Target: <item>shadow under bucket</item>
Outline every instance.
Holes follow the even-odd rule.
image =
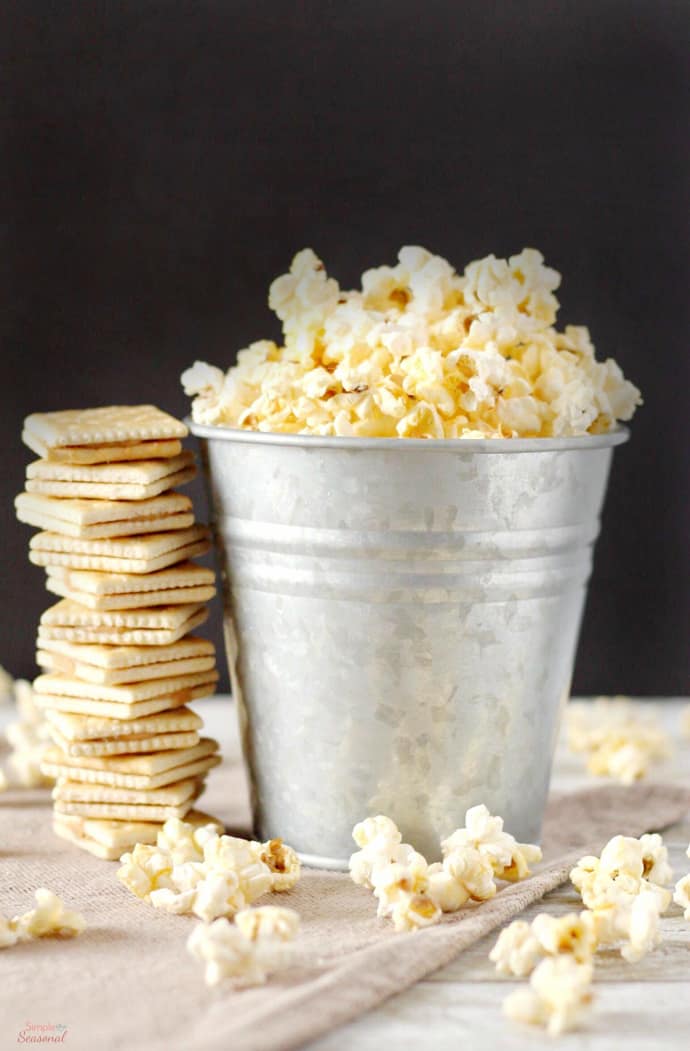
[[[538,842],[561,711],[569,692],[579,628],[613,447],[627,440],[627,429],[580,438],[433,440],[337,438],[260,433],[189,424],[200,440],[222,573],[227,656],[250,783],[256,835],[263,839],[281,836],[311,864],[344,868],[354,847],[350,834],[355,823],[378,812],[392,817],[408,840],[431,861],[440,856],[439,841],[463,823],[466,808],[484,802],[519,840]]]

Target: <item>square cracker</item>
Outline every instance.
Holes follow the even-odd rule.
[[[215,647],[211,641],[197,636],[190,635],[174,643],[154,649],[137,645],[117,647],[89,644],[72,643],[62,640],[47,641],[43,647],[46,651],[62,654],[77,661],[90,664],[105,669],[115,669],[134,668],[194,657],[215,656]]]
[[[75,465],[40,459],[29,464],[26,470],[26,475],[29,480],[54,481],[80,483],[100,483],[110,485],[147,485],[194,465],[193,452],[185,450],[173,458],[165,458],[122,463],[111,463],[91,465]]]
[[[102,668],[77,661],[68,656],[39,649],[36,655],[36,661],[38,665],[50,672],[59,672],[74,678],[95,684],[110,685],[123,685],[162,678],[172,678],[176,676],[215,671],[215,656],[199,657],[139,666],[133,668],[117,669]]]
[[[131,595],[135,593],[156,592],[175,589],[181,591],[187,588],[214,585],[214,571],[195,562],[187,561],[171,567],[148,574],[122,574],[72,570],[61,570],[56,577],[65,586],[74,591],[100,596]]]
[[[122,558],[94,555],[59,554],[54,552],[29,551],[29,559],[33,564],[46,567],[50,570],[51,575],[55,575],[55,569],[63,568],[83,569],[145,574],[174,564],[179,561],[207,554],[211,546],[209,540],[202,540],[195,543],[190,543],[150,559],[140,559]]]
[[[181,707],[193,700],[212,695],[215,691],[215,684],[210,684],[180,691],[176,696],[159,697],[127,704],[57,695],[35,695],[36,706],[42,710],[51,709],[66,713],[109,718],[126,721],[137,719],[153,714]]]
[[[195,524],[191,500],[183,494],[171,492],[140,501],[62,499],[23,491],[14,500],[18,520],[45,530],[49,533],[84,539],[96,539],[137,534],[163,533],[172,529],[189,528]],[[158,528],[160,522],[167,523]]]
[[[41,675],[34,680],[33,689],[36,696],[49,695],[60,695],[115,702],[121,704],[128,704],[163,696],[174,697],[186,690],[200,686],[214,686],[219,677],[217,671],[209,671],[166,679],[152,680],[148,682],[114,686],[86,683],[59,673]]]
[[[175,457],[182,451],[181,441],[177,439],[167,439],[96,444],[89,446],[78,446],[50,447],[38,437],[25,429],[22,433],[22,439],[27,446],[42,459],[47,459],[54,462],[78,465],[90,465],[103,463],[124,462]]]
[[[187,545],[208,539],[211,534],[205,525],[197,524],[180,532],[164,532],[159,534],[129,535],[118,538],[92,539],[74,538],[48,532],[40,532],[32,537],[29,544],[31,552],[38,552],[59,555],[63,554],[105,556],[121,560],[134,559],[148,562],[163,554],[178,550]],[[63,578],[69,576],[64,569],[50,567],[52,574]],[[116,569],[115,575],[130,575]]]
[[[109,859],[118,859],[122,853],[132,848],[136,843],[155,844],[161,825],[157,823],[131,822],[111,820],[82,818],[78,816],[61,814],[54,817],[56,834],[61,835],[68,830],[69,834],[64,837],[96,854],[92,847],[98,847],[110,852]],[[215,818],[199,810],[194,809],[189,811],[185,817],[185,823],[199,827],[213,824],[221,834],[224,830],[222,824]]]
[[[31,414],[24,420],[24,430],[30,435],[34,436],[48,449],[70,446],[85,446],[158,439],[182,438],[187,436],[189,430],[183,423],[152,405],[112,406]]]
[[[80,816],[90,818],[129,821],[158,822],[162,823],[173,818],[184,819],[192,804],[192,800],[174,806],[110,803],[73,803],[57,801],[54,805],[54,813]]]
[[[42,613],[40,621],[41,626],[85,627],[84,628],[174,629],[198,613],[202,607],[202,604],[178,605],[128,610],[98,611],[89,609],[68,599],[62,599]]]
[[[149,755],[74,758],[66,756],[57,747],[46,748],[45,755],[46,762],[72,769],[81,772],[90,771],[106,773],[137,774],[151,776],[207,757],[217,752],[219,746],[217,741],[211,738],[203,738],[195,746],[182,750],[172,750]]]
[[[129,848],[115,845],[108,845],[90,837],[77,828],[73,827],[67,823],[71,818],[67,815],[53,813],[53,832],[62,839],[102,860],[115,861]],[[154,824],[153,829],[162,827]],[[77,820],[86,820],[79,817]]]
[[[53,496],[63,498],[86,498],[129,501],[143,500],[157,495],[175,487],[190,482],[196,475],[196,467],[191,465],[152,482],[144,483],[76,482],[34,478],[27,478],[25,485],[27,492]]]
[[[131,773],[106,769],[78,768],[64,761],[54,762],[48,756],[41,762],[41,770],[46,777],[58,778],[63,777],[94,784],[100,784],[149,790],[163,786],[179,780],[203,775],[222,761],[219,755],[208,755],[179,766],[154,773]]]
[[[93,757],[142,753],[189,748],[199,743],[200,737],[196,731],[149,735],[96,739],[86,742],[82,741],[74,742],[62,736],[54,726],[50,726],[49,731],[53,741],[65,755],[72,757],[86,756]]]
[[[71,715],[50,709],[45,712],[46,720],[68,741],[87,741],[95,739],[142,734],[160,734],[196,731],[202,727],[202,721],[199,715],[190,709],[184,707],[147,716],[137,720],[123,721],[94,716]]]
[[[121,593],[113,595],[94,595],[93,593],[76,591],[64,585],[62,581],[49,575],[46,581],[46,589],[53,594],[66,598],[80,605],[96,611],[131,610],[144,607],[164,606],[205,603],[214,598],[216,591],[215,586],[203,586],[179,588],[143,593]]]
[[[52,790],[53,800],[101,803],[105,802],[114,803],[176,805],[184,801],[196,798],[203,789],[203,780],[198,778],[189,778],[172,783],[160,788],[147,791],[121,788],[99,784],[88,784],[81,782],[60,779]]]
[[[178,640],[207,619],[209,610],[201,606],[197,612],[174,628],[132,628],[112,626],[93,627],[83,626],[40,625],[38,635],[39,648],[47,640],[62,639],[73,642],[94,643],[113,645],[144,645],[159,646],[168,644]]]

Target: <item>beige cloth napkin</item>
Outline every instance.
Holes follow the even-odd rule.
[[[690,809],[690,792],[680,787],[657,785],[625,789],[608,785],[551,800],[544,832],[545,863],[532,879],[503,889],[494,900],[445,918],[439,926],[409,935],[395,935],[387,922],[376,920],[373,895],[338,873],[306,871],[295,890],[276,897],[276,902],[296,909],[303,920],[295,969],[262,987],[238,991],[205,987],[200,965],[187,954],[184,941],[197,920],[160,912],[134,898],[115,878],[117,863],[101,862],[52,836],[47,791],[12,792],[0,797],[0,913],[11,915],[31,907],[34,888],[47,885],[85,915],[89,929],[74,941],[44,939],[0,952],[1,1047],[15,1046],[18,1033],[29,1025],[66,1025],[65,1045],[77,1051],[96,1048],[160,1051],[183,1047],[186,1051],[289,1051],[346,1022],[445,964],[474,941],[505,922],[563,881],[580,854],[597,851],[614,833],[639,834],[675,823]],[[239,766],[225,764],[213,773],[204,805],[235,830],[246,827],[246,792]]]

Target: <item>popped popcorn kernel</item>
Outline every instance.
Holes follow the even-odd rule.
[[[537,964],[543,957],[542,947],[533,933],[531,924],[522,920],[515,920],[502,930],[493,948],[489,954],[489,959],[496,964],[497,973],[521,977],[525,977],[531,974]]]
[[[486,806],[479,805],[467,810],[465,817],[465,828],[457,830],[441,844],[444,858],[457,850],[468,846],[474,849],[488,859],[496,878],[512,881],[521,880],[530,874],[529,865],[541,861],[542,853],[538,846],[530,844],[519,844],[512,835],[504,830],[502,817],[492,816]]]
[[[442,913],[438,907],[426,893],[403,893],[394,903],[390,913],[396,932],[403,932],[412,931],[435,924],[440,920]]]
[[[559,273],[545,266],[541,253],[529,248],[508,259],[490,257],[470,263],[460,275],[447,261],[416,245],[401,248],[396,265],[371,268],[362,273],[360,290],[342,291],[311,248],[296,253],[288,273],[273,280],[267,301],[282,323],[283,345],[261,340],[238,352],[237,364],[226,372],[198,361],[181,376],[185,391],[193,397],[192,414],[196,422],[267,431],[360,437],[456,438],[483,437],[545,437],[604,433],[632,416],[641,396],[612,359],[597,362],[587,329],[573,325],[557,331]]]
[[[503,930],[489,956],[499,973],[523,977],[531,973],[540,960],[547,956],[569,955],[579,963],[588,962],[597,949],[598,941],[593,914],[587,910],[579,913],[570,913],[563,916],[554,916],[544,913],[539,914],[530,924],[525,921],[515,921]]]
[[[276,892],[282,892],[292,889],[299,879],[301,868],[300,862],[295,851],[284,843],[279,838],[270,840],[263,844],[259,859],[268,867],[272,875],[272,890]]]
[[[275,907],[262,907],[255,909],[239,911],[233,925],[225,918],[220,918],[209,924],[199,924],[191,934],[187,942],[188,952],[205,964],[205,980],[210,986],[229,980],[238,985],[250,985],[263,984],[271,973],[283,969],[291,959],[285,945],[293,940],[299,928],[299,916],[292,910]]]
[[[560,955],[544,959],[532,973],[528,988],[517,990],[509,995],[504,1002],[504,1012],[511,1020],[545,1027],[549,1035],[556,1036],[577,1027],[592,1000],[591,986],[593,975],[593,967],[591,962],[578,963],[571,955]]]
[[[9,920],[0,915],[0,949],[11,947],[20,942],[25,942],[44,937],[58,937],[69,938],[79,935],[87,926],[82,915],[66,908],[62,900],[51,891],[45,888],[38,888],[34,893],[36,904],[35,908]]]
[[[81,933],[87,926],[82,915],[74,911],[66,909],[61,899],[47,888],[40,888],[35,891],[36,907],[11,921],[11,925],[16,932],[18,941],[24,941],[48,936],[73,937]]]
[[[235,917],[235,924],[250,941],[255,942],[270,938],[285,942],[293,939],[299,929],[299,916],[294,910],[275,906],[261,906],[256,908],[241,910]]]
[[[124,853],[121,858],[121,865],[116,874],[119,881],[138,897],[144,900],[150,900],[151,892],[161,888],[175,889],[172,877],[173,862],[171,856],[164,850],[156,846],[137,843],[131,852]]]
[[[644,713],[640,706],[634,707],[628,698],[619,696],[612,699],[601,697],[592,702],[571,702],[566,709],[567,737],[570,750],[588,755],[588,771],[597,776],[610,777],[624,784],[631,784],[647,776],[651,764],[669,757],[670,743],[668,736],[657,723],[653,713]]]

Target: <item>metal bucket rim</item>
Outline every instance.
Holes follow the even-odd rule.
[[[388,451],[401,448],[427,452],[491,453],[504,455],[508,453],[548,452],[580,449],[584,451],[617,446],[627,441],[631,435],[628,427],[618,424],[614,430],[603,434],[544,438],[495,438],[441,439],[348,437],[259,431],[196,423],[188,416],[184,421],[193,435],[200,438],[257,445],[274,445],[339,450],[343,449]]]

